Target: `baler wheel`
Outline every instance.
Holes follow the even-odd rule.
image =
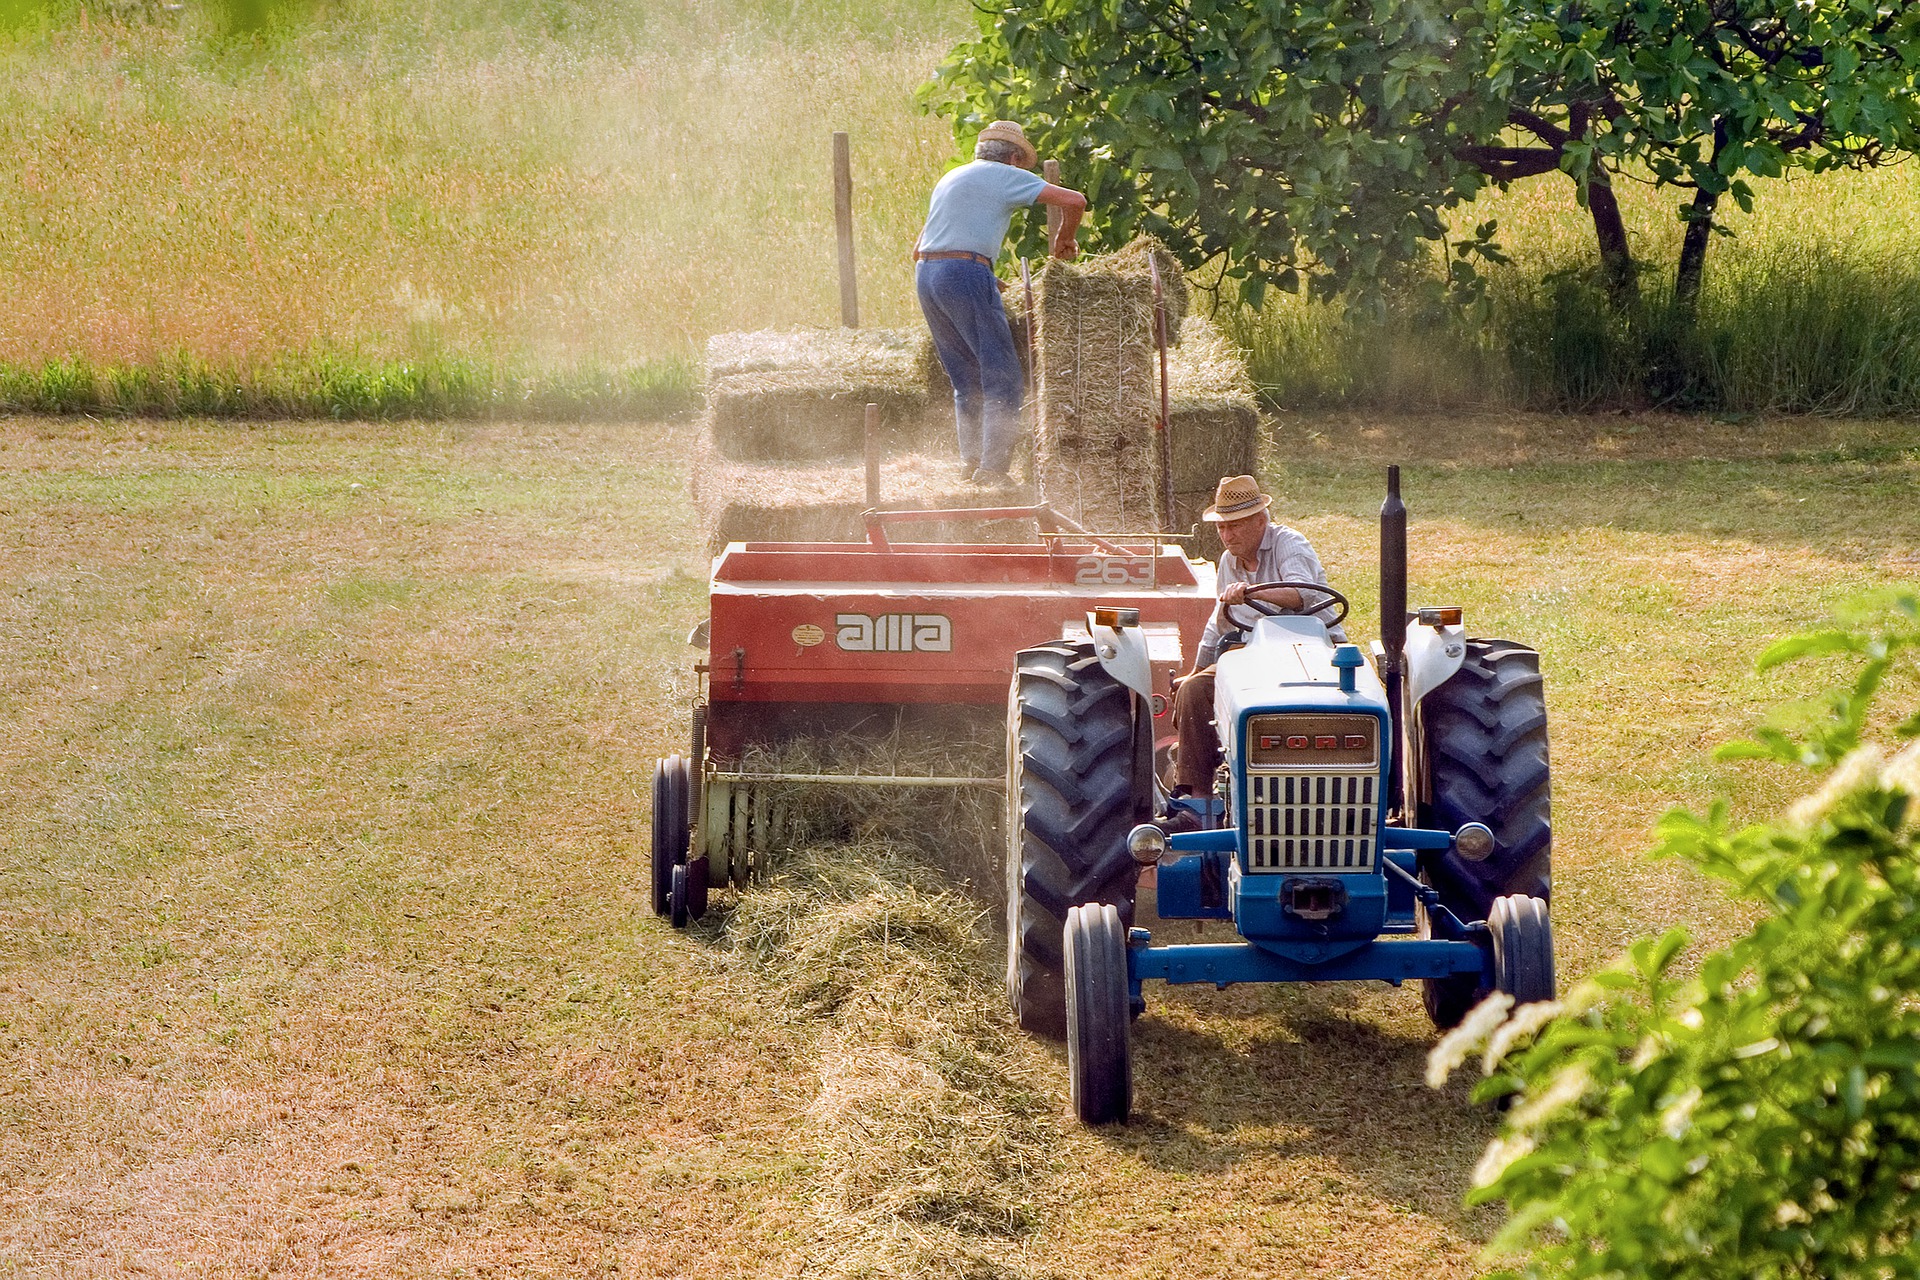
[[[672,927],[676,929],[685,929],[689,918],[688,905],[688,866],[683,863],[674,866],[671,870],[669,900],[669,917]]]
[[[657,762],[651,790],[651,885],[653,909],[656,915],[667,916],[670,912],[671,879],[673,868],[686,860],[690,838],[689,777],[684,757],[672,756]]]
[[[1546,903],[1535,896],[1513,895],[1497,898],[1488,920],[1493,943],[1497,988],[1513,997],[1516,1006],[1553,1000],[1557,994],[1552,933]]]
[[[1151,771],[1136,758],[1146,737],[1136,732],[1133,695],[1101,667],[1091,641],[1060,641],[1019,652],[1010,695],[1007,802],[1008,984],[1010,1003],[1024,1029],[1056,1038],[1066,1033],[1063,932],[1067,911],[1085,902],[1112,905],[1124,931],[1133,915],[1139,868],[1127,849],[1127,836],[1138,815],[1151,805]]]
[[[1423,700],[1420,711],[1428,773],[1428,799],[1419,806],[1418,822],[1424,828],[1452,831],[1467,822],[1482,822],[1495,833],[1495,851],[1484,861],[1474,862],[1449,851],[1427,864],[1444,903],[1463,920],[1486,920],[1499,897],[1523,894],[1547,902],[1551,887],[1550,771],[1544,689],[1537,651],[1503,640],[1469,639],[1461,670]],[[1457,1024],[1484,993],[1476,977],[1462,975],[1423,982],[1425,1006],[1434,1025],[1443,1031]]]
[[[1129,991],[1125,928],[1114,905],[1091,903],[1070,909],[1064,931],[1065,980],[1068,996],[1066,1012],[1070,1089],[1074,1109],[1081,1120],[1089,1125],[1126,1121],[1132,1105]]]

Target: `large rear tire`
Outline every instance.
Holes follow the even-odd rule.
[[[1508,641],[1469,639],[1461,670],[1423,700],[1420,711],[1428,786],[1417,816],[1422,827],[1451,831],[1468,822],[1482,822],[1494,832],[1495,847],[1489,858],[1475,863],[1450,850],[1430,863],[1432,880],[1446,906],[1464,920],[1488,919],[1497,899],[1520,894],[1540,900],[1543,913],[1551,891],[1550,770],[1543,682],[1537,651]],[[1444,1030],[1457,1024],[1485,992],[1472,974],[1424,982],[1424,1003],[1435,1026]]]
[[[1126,1122],[1131,1110],[1130,1015],[1125,928],[1114,905],[1089,903],[1069,910],[1064,930],[1067,1037],[1071,1097],[1076,1114],[1086,1125]]]
[[[1150,762],[1140,761],[1140,744],[1151,740],[1137,730],[1133,695],[1102,668],[1090,642],[1059,641],[1019,652],[1010,694],[1007,798],[1008,984],[1010,1002],[1023,1028],[1055,1039],[1066,1033],[1063,932],[1067,912],[1077,904],[1098,903],[1114,906],[1123,932],[1133,918],[1138,868],[1127,847],[1127,836],[1138,816],[1152,808]]]

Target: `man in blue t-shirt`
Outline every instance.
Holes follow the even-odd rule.
[[[1048,183],[1032,171],[1038,156],[1019,123],[998,120],[983,130],[976,141],[975,160],[946,173],[933,190],[928,218],[915,249],[917,294],[941,363],[954,389],[957,432],[963,479],[993,489],[1012,487],[1008,469],[1018,433],[1024,381],[993,270],[1015,210],[1037,203],[1059,206],[1064,213],[1050,248],[1053,257],[1071,260],[1076,254],[1075,236],[1087,201],[1082,193]]]

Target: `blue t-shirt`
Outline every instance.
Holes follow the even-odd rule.
[[[999,256],[1014,210],[1033,204],[1046,184],[1042,176],[1016,166],[995,161],[975,160],[944,174],[933,190],[928,218],[918,246],[923,251],[970,251],[994,260]]]

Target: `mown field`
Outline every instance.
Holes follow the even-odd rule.
[[[905,924],[880,935],[837,1005],[741,940],[777,899],[677,936],[643,902],[646,782],[655,756],[681,743],[704,579],[683,488],[684,429],[647,424],[207,424],[14,418],[0,421],[0,619],[6,649],[0,771],[0,1275],[898,1275],[1469,1276],[1494,1217],[1458,1205],[1493,1121],[1456,1087],[1430,1094],[1420,1082],[1429,1037],[1415,992],[1363,988],[1156,993],[1138,1034],[1139,1121],[1127,1130],[1089,1134],[1069,1123],[1060,1054],[1016,1035],[998,1011],[990,919],[934,973]],[[1477,630],[1536,641],[1548,672],[1557,819],[1555,916],[1564,979],[1590,970],[1636,933],[1682,922],[1710,941],[1738,925],[1722,901],[1682,872],[1641,862],[1650,823],[1671,804],[1772,807],[1788,780],[1705,757],[1819,672],[1751,673],[1750,655],[1862,588],[1920,576],[1920,430],[1896,424],[1301,416],[1284,418],[1267,466],[1284,518],[1307,532],[1368,614],[1380,463],[1406,462],[1417,599],[1464,603]],[[892,887],[851,877],[844,902],[904,903],[894,920],[972,920],[931,878]],[[874,1111],[887,1097],[932,1098],[923,1114]],[[886,1116],[901,1150],[856,1128]]]
[[[838,322],[828,135],[852,135],[862,318],[885,326],[915,319],[908,255],[933,181],[957,153],[947,122],[918,110],[912,96],[973,20],[961,0],[866,0],[830,7],[757,0],[345,3],[286,6],[295,19],[238,43],[213,37],[201,7],[56,1],[52,25],[0,36],[0,252],[11,303],[0,319],[0,403],[57,408],[353,416],[384,413],[635,416],[688,398],[705,337],[719,331]],[[1564,178],[1536,178],[1475,204],[1470,219],[1498,218],[1515,265],[1496,279],[1497,318],[1485,329],[1413,318],[1382,331],[1345,328],[1336,311],[1280,300],[1259,316],[1231,316],[1262,381],[1279,403],[1473,407],[1672,399],[1713,409],[1920,412],[1920,280],[1911,251],[1920,199],[1911,165],[1877,172],[1760,183],[1757,208],[1711,256],[1700,339],[1687,345],[1684,379],[1648,390],[1645,375],[1673,335],[1602,318],[1565,284],[1591,258],[1590,231]],[[1670,200],[1628,176],[1620,192],[1653,295],[1671,270],[1681,229]]]

